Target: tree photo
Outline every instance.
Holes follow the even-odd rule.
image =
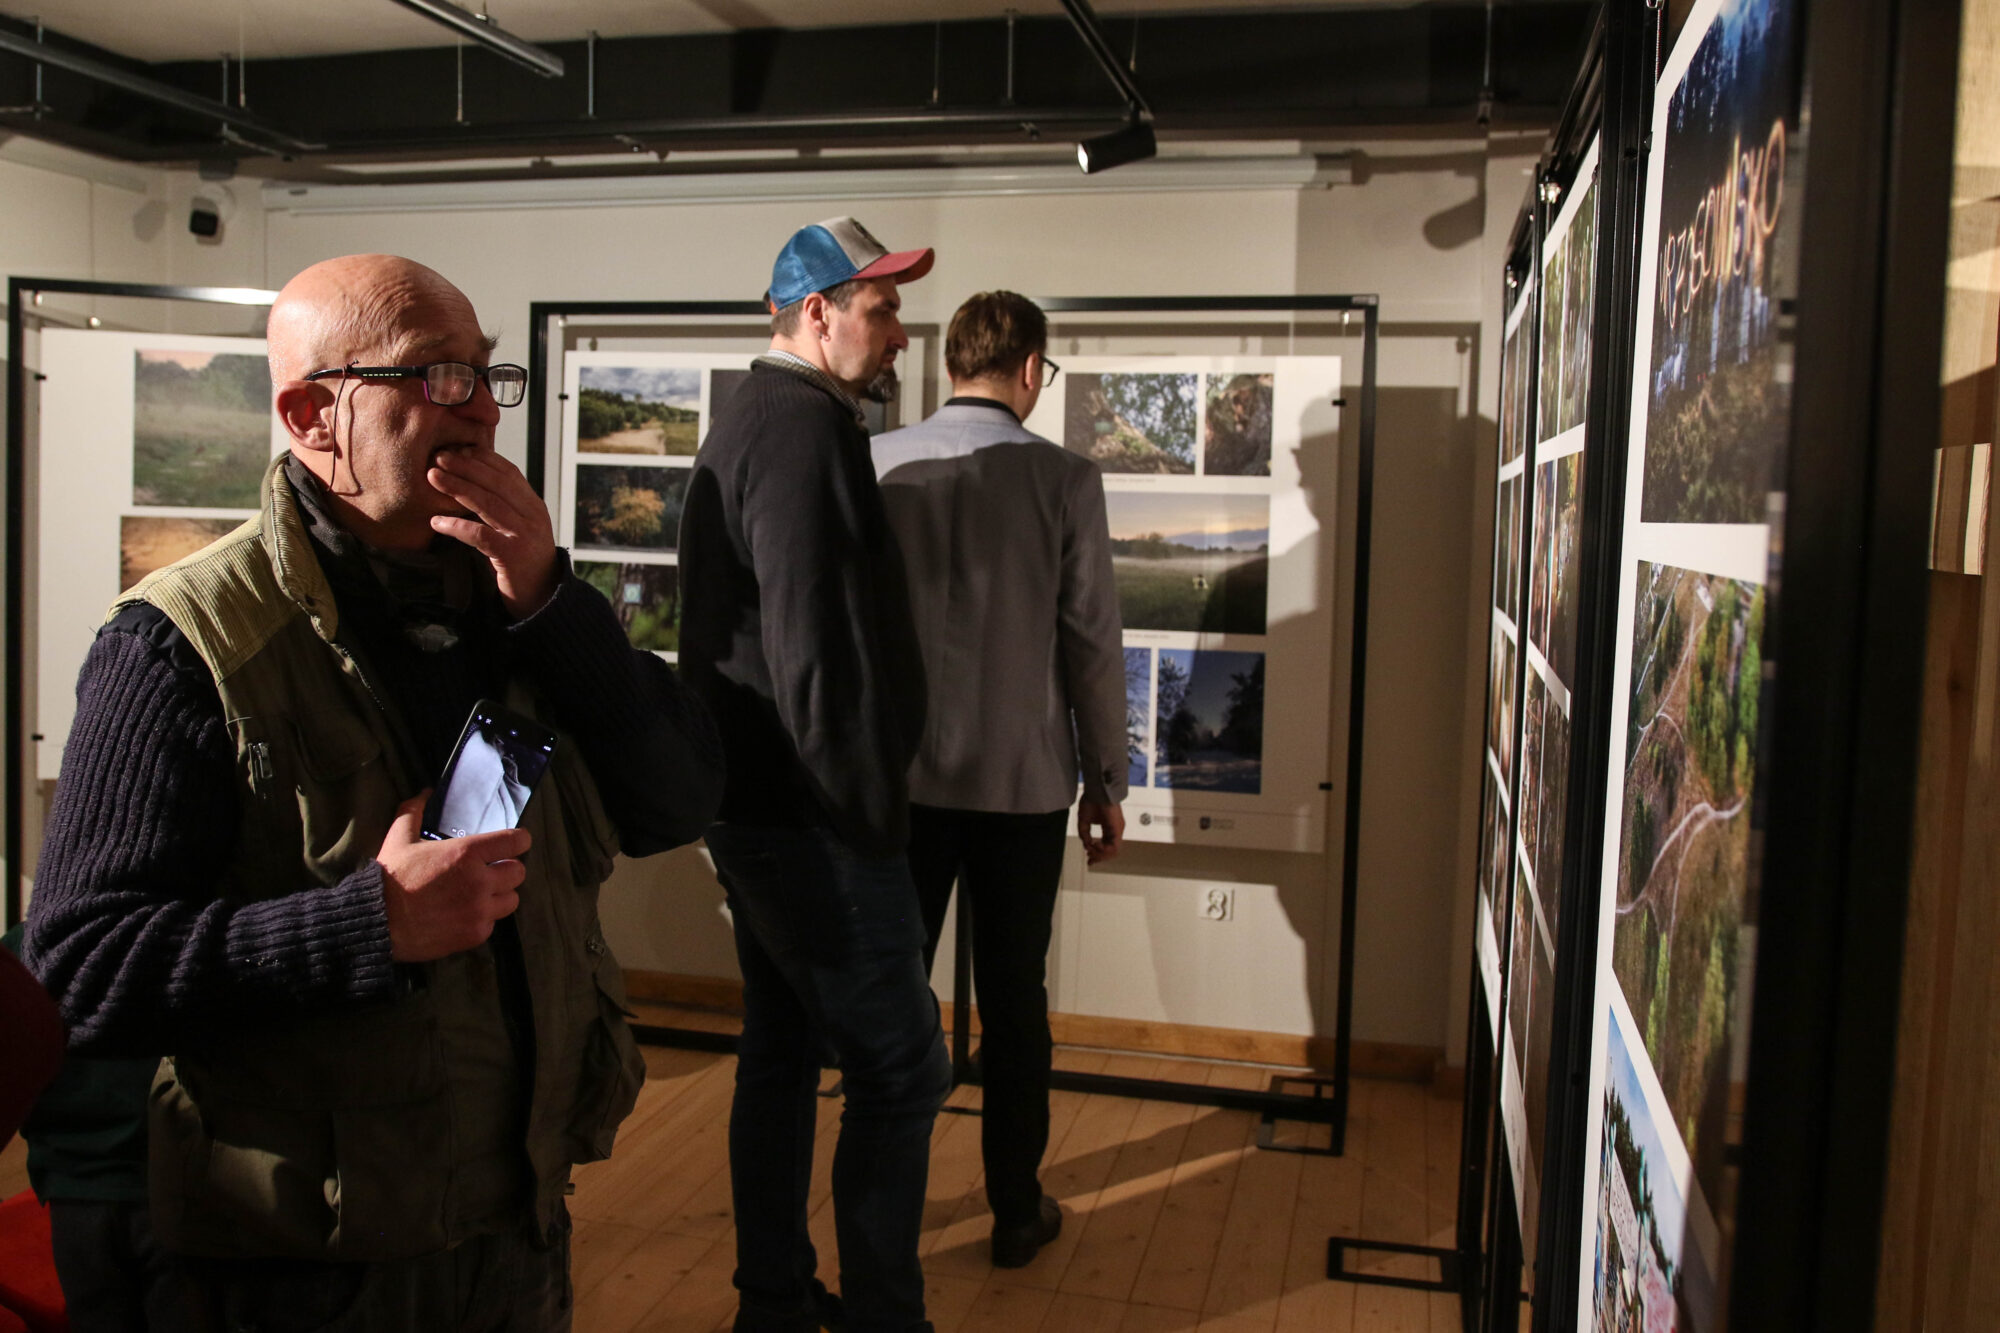
[[[1106,472],[1169,474],[1192,474],[1195,470],[1198,376],[1192,374],[1080,373],[1068,377],[1065,390],[1064,445],[1093,460]]]
[[[690,469],[682,468],[581,464],[576,469],[575,543],[579,547],[618,547],[668,551],[675,550]]]
[[[1158,653],[1155,786],[1253,794],[1260,792],[1263,748],[1265,654],[1259,653],[1163,648]]]
[[[644,563],[620,563],[579,560],[572,565],[577,575],[606,598],[633,647],[651,651],[678,652],[679,622],[678,567],[671,565]]]

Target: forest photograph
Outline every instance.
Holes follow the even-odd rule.
[[[597,453],[689,456],[697,452],[700,416],[702,372],[698,369],[637,366],[585,365],[579,368],[578,449],[582,452]]]
[[[1128,787],[1139,788],[1148,785],[1152,698],[1152,649],[1127,646],[1124,650]]]
[[[1270,476],[1273,437],[1273,374],[1212,374],[1206,377],[1202,472],[1213,475]]]
[[[1763,587],[1642,561],[1638,567],[1612,964],[1699,1180],[1710,1198],[1718,1197],[1723,1161],[1730,1037],[1737,1000],[1738,956],[1744,913],[1760,696],[1764,593]]]
[[[691,469],[683,468],[583,464],[576,467],[575,540],[576,547],[615,547],[668,551],[676,547],[685,494]]]
[[[573,567],[577,575],[606,598],[633,647],[649,651],[678,652],[679,621],[678,567],[673,565],[576,560]]]
[[[167,350],[141,350],[135,353],[132,503],[139,506],[174,506],[255,510],[261,506],[261,479],[273,456],[271,386],[268,361],[263,355]]]
[[[1564,242],[1567,276],[1563,314],[1562,387],[1556,434],[1583,425],[1587,403],[1594,293],[1596,221],[1595,204],[1596,181],[1593,177],[1572,219]]]
[[[1077,373],[1065,378],[1064,443],[1067,448],[1093,460],[1107,473],[1194,474],[1200,377],[1193,374],[1149,373]]]
[[[1540,322],[1538,393],[1535,433],[1539,442],[1558,434],[1561,426],[1564,358],[1563,343],[1565,305],[1568,287],[1568,251],[1559,244],[1549,248],[1544,258]]]
[[[1165,648],[1158,650],[1154,787],[1255,794],[1262,791],[1265,655],[1261,653]]]

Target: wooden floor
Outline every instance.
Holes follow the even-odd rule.
[[[977,1117],[943,1114],[935,1131],[923,1243],[929,1313],[940,1333],[1211,1330],[1220,1333],[1321,1330],[1331,1333],[1457,1333],[1456,1297],[1324,1280],[1326,1239],[1335,1234],[1420,1244],[1450,1243],[1459,1134],[1458,1104],[1410,1084],[1357,1080],[1344,1157],[1259,1151],[1250,1113],[1059,1091],[1052,1096],[1051,1149],[1041,1178],[1066,1211],[1063,1233],[1026,1268],[1002,1272],[989,1265]],[[574,1200],[577,1333],[727,1329],[734,1310],[726,1122],[734,1058],[652,1047],[649,1082],[609,1161],[580,1169]],[[1060,1049],[1057,1064],[1070,1069],[1251,1087],[1265,1087],[1270,1070]],[[811,1222],[824,1280],[838,1286],[829,1176],[840,1103],[822,1103]],[[1377,1271],[1426,1277],[1420,1260],[1381,1258]],[[952,1103],[977,1106],[978,1090],[960,1088]]]
[[[923,1244],[930,1314],[940,1333],[1113,1333],[1323,1331],[1327,1333],[1458,1333],[1456,1297],[1323,1280],[1326,1238],[1334,1234],[1439,1246],[1450,1243],[1459,1131],[1458,1104],[1413,1085],[1356,1079],[1346,1155],[1339,1158],[1259,1151],[1249,1113],[1058,1091],[1052,1097],[1051,1148],[1042,1183],[1066,1208],[1064,1233],[1026,1268],[1001,1273],[989,1267],[977,1117],[943,1114],[936,1128]],[[577,1333],[726,1330],[734,1311],[733,1248],[725,1140],[734,1058],[649,1047],[649,1080],[610,1160],[577,1172],[573,1274],[578,1296]],[[1060,1050],[1063,1068],[1254,1087],[1266,1086],[1266,1069]],[[838,1286],[829,1179],[839,1102],[822,1102],[811,1219],[824,1279]],[[26,1185],[19,1140],[0,1154],[0,1196]],[[1377,1271],[1425,1276],[1406,1259],[1386,1261]],[[952,1103],[977,1105],[977,1089],[960,1088]]]

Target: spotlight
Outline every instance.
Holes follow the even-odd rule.
[[[1149,123],[1135,120],[1119,129],[1089,140],[1080,141],[1077,146],[1078,163],[1085,174],[1092,174],[1153,157],[1157,152],[1155,132]]]

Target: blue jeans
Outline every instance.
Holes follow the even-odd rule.
[[[951,1070],[923,959],[926,932],[905,858],[863,859],[823,830],[718,824],[706,837],[731,908],[746,1008],[730,1125],[730,1155],[738,1250],[739,1330],[809,1329],[816,1256],[806,1230],[817,1086],[823,1063],[840,1068],[845,1099],[833,1172],[834,1203],[847,1327],[854,1333],[906,1333],[927,1328],[919,1253],[933,1120],[950,1088]]]

